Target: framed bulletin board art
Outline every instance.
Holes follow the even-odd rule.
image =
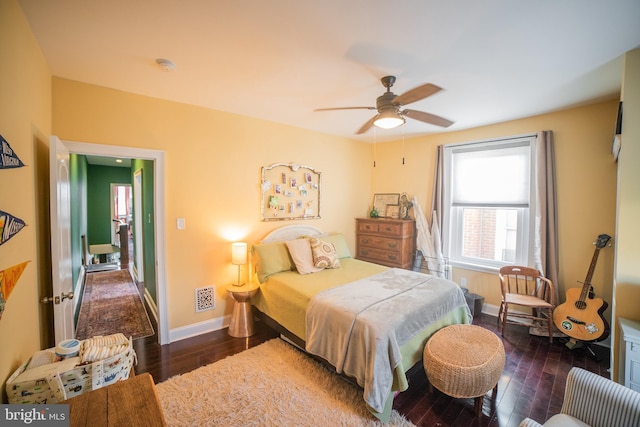
[[[261,190],[261,210],[263,221],[269,221],[303,219],[320,219],[320,205],[321,173],[310,167],[293,164],[279,163],[262,167]]]

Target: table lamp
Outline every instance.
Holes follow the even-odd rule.
[[[245,283],[240,283],[241,265],[247,264],[247,243],[241,242],[234,242],[231,247],[232,251],[232,264],[237,265],[238,267],[238,276],[237,283],[233,286],[241,286]]]

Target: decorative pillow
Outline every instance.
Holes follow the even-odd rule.
[[[252,245],[252,252],[257,260],[255,262],[258,279],[262,284],[270,275],[283,271],[289,271],[293,269],[293,264],[286,246],[284,242],[272,242],[274,243],[258,244]]]
[[[301,238],[285,242],[294,263],[299,274],[303,274],[315,273],[324,269],[315,266],[309,239],[305,238]]]
[[[337,257],[335,248],[333,244],[317,238],[311,238],[309,240],[311,247],[315,267],[328,268],[340,268],[340,262],[338,257]]]
[[[339,259],[346,258],[352,258],[351,254],[346,242],[344,235],[337,233],[339,234],[334,234],[322,236],[322,240],[329,243],[332,243],[336,251],[336,254]]]

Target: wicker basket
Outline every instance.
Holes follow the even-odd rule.
[[[56,403],[89,391],[97,389],[128,378],[136,359],[131,340],[126,338],[121,334],[116,334],[103,338],[111,338],[111,342],[118,342],[118,353],[110,355],[103,359],[82,364],[82,350],[80,356],[45,364],[36,363],[36,359],[41,361],[47,358],[55,359],[55,353],[54,349],[45,350],[37,353],[18,368],[6,382],[6,387],[9,403],[14,404],[47,404]],[[90,340],[81,341],[81,348],[85,349]]]

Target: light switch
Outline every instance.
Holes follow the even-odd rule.
[[[185,219],[183,218],[177,218],[177,228],[178,230],[182,230],[185,229]]]

